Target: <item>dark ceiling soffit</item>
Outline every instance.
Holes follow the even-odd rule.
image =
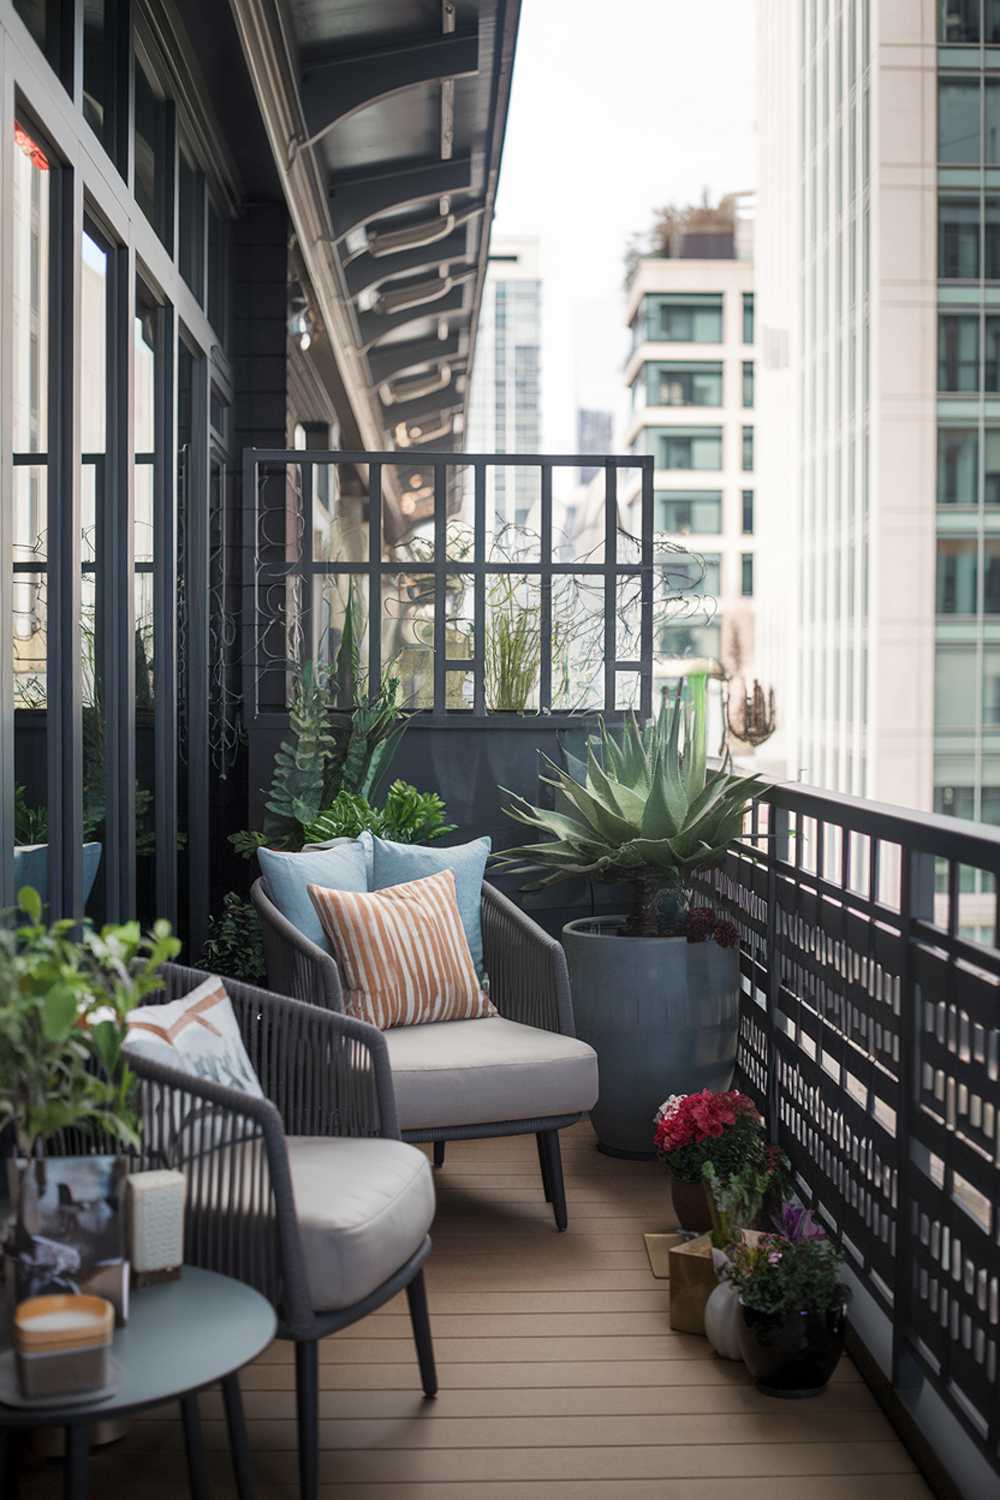
[[[361,341],[359,348],[367,350],[381,338],[411,323],[463,311],[465,307],[464,292],[464,283],[476,273],[473,267],[456,275],[453,279],[461,282],[441,297],[388,315],[372,312],[359,315],[358,319]]]
[[[444,263],[468,259],[468,225],[463,225],[444,238],[428,245],[379,257],[363,254],[349,264],[344,274],[349,293],[355,297],[362,291],[403,273],[425,271]]]
[[[427,416],[434,416],[461,409],[465,401],[465,393],[456,390],[453,386],[410,401],[390,406],[384,408],[386,427],[394,427],[401,422],[422,422]]]
[[[473,76],[478,72],[479,43],[478,28],[470,31],[429,35],[354,55],[334,54],[327,60],[311,57],[304,66],[301,81],[301,97],[308,139],[313,143],[344,118],[379,100],[416,84]]]
[[[459,333],[455,333],[443,340],[434,338],[395,343],[371,348],[368,353],[368,362],[373,382],[378,385],[395,376],[424,366],[459,357],[461,340]]]
[[[450,160],[416,165],[355,179],[340,177],[331,191],[331,213],[335,237],[339,239],[382,213],[457,192],[469,191],[472,186],[472,161],[469,153]]]

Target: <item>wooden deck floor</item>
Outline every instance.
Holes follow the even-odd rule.
[[[613,1161],[597,1154],[589,1125],[563,1133],[571,1228],[558,1236],[541,1195],[533,1138],[452,1144],[438,1179],[439,1209],[427,1282],[442,1389],[435,1402],[422,1400],[403,1299],[325,1343],[321,1351],[321,1472],[327,1500],[724,1500],[864,1500],[877,1490],[880,1500],[918,1500],[931,1494],[855,1369],[845,1360],[821,1399],[787,1404],[757,1394],[741,1366],[715,1359],[704,1340],[670,1332],[667,1289],[650,1274],[641,1234],[672,1226],[663,1177],[656,1165]],[[296,1493],[292,1349],[276,1343],[242,1378],[262,1500],[292,1500]],[[92,1495],[99,1500],[140,1500],[187,1494],[179,1424],[170,1410],[134,1422],[125,1440],[92,1457]],[[215,1497],[231,1494],[220,1397],[203,1397]],[[25,1500],[53,1500],[59,1492],[59,1470],[50,1464],[26,1475]]]

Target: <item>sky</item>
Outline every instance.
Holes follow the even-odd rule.
[[[576,406],[593,405],[623,412],[622,365],[626,347],[623,306],[623,254],[629,234],[648,228],[655,208],[664,203],[698,201],[706,188],[711,198],[754,187],[753,52],[754,0],[523,0],[508,124],[493,234],[534,234],[541,239],[543,286],[543,447],[548,452],[574,452]]]

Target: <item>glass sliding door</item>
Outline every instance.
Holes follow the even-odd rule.
[[[12,169],[13,243],[11,294],[13,487],[11,644],[13,673],[14,742],[14,886],[33,885],[48,901],[49,869],[48,708],[49,704],[48,637],[48,467],[51,346],[50,292],[53,267],[54,190],[55,162],[29,126],[15,120],[5,143]]]
[[[107,652],[102,567],[109,523],[108,416],[109,333],[111,253],[98,231],[87,221],[83,230],[81,250],[81,339],[80,343],[81,439],[81,580],[83,857],[83,899],[85,912],[102,922],[107,912],[106,888],[107,802],[105,739],[107,692]]]

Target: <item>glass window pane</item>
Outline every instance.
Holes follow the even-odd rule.
[[[974,314],[942,314],[939,319],[939,352],[938,390],[948,392],[976,391],[979,387],[979,317]]]
[[[645,299],[646,323],[646,335],[648,339],[671,342],[718,343],[722,342],[722,294],[649,294]]]
[[[939,202],[939,263],[938,274],[941,279],[977,279],[979,275],[980,212],[978,199],[952,199],[942,197]]]
[[[208,243],[207,310],[208,318],[220,342],[224,344],[226,340],[226,317],[227,295],[226,270],[227,238],[227,223],[209,200],[208,207]]]
[[[938,159],[942,164],[978,164],[980,160],[980,86],[978,80],[941,79],[939,84],[938,135]]]
[[[975,614],[977,610],[977,543],[972,539],[939,539],[937,545],[936,607],[939,614]]]
[[[13,0],[13,8],[25,25],[55,71],[68,83],[65,76],[71,55],[71,33],[74,7],[71,0]]]
[[[179,211],[178,236],[178,259],[180,272],[199,302],[204,299],[205,273],[205,179],[182,143],[179,150],[178,167],[178,189]]]
[[[753,554],[743,554],[741,558],[741,594],[745,597],[752,597],[754,592],[754,559]]]
[[[98,922],[105,920],[104,862],[106,792],[104,762],[105,707],[101,685],[106,681],[104,644],[101,631],[101,594],[100,557],[107,518],[105,508],[107,476],[106,461],[109,292],[109,254],[97,236],[85,229],[82,238],[81,279],[81,525],[82,770],[83,788],[84,891],[85,911]]]
[[[667,624],[659,633],[659,653],[665,657],[702,657],[718,660],[720,652],[720,642],[721,630],[719,622],[714,620],[693,619]]]
[[[984,0],[983,9],[983,41],[989,45],[1000,45],[1000,0]],[[974,0],[964,0],[964,4],[971,5]]]
[[[938,32],[939,40],[944,43],[977,43],[980,39],[980,0],[938,0],[938,13],[939,21]]]
[[[755,305],[753,293],[742,293],[742,340],[744,344],[753,344],[755,335]]]
[[[742,507],[742,531],[746,534],[752,534],[754,530],[754,492],[750,490],[743,490],[741,495]]]
[[[155,635],[156,567],[156,537],[154,525],[158,479],[157,403],[162,351],[162,310],[141,280],[137,281],[134,361],[135,383],[134,556],[134,613],[133,642],[135,662],[136,742],[136,789],[135,793],[137,902],[140,919],[146,925],[156,916],[155,863],[157,852],[155,830],[155,685],[158,643]]]
[[[938,504],[975,505],[978,497],[978,430],[973,428],[950,429],[943,428],[938,431],[938,469],[937,496]]]
[[[671,534],[719,534],[722,529],[722,491],[660,491],[655,496],[655,531]]]
[[[741,464],[744,471],[752,471],[754,467],[754,427],[745,425],[742,429]]]
[[[742,405],[746,408],[753,408],[755,399],[755,370],[753,361],[744,361],[742,368]]]
[[[662,469],[719,470],[722,466],[722,429],[715,427],[680,429],[647,429],[646,442],[652,444],[657,466]]]
[[[124,169],[122,132],[123,102],[126,91],[120,78],[121,34],[124,23],[124,12],[118,0],[88,0],[83,9],[84,20],[83,41],[83,115],[120,171]]]
[[[964,647],[938,646],[935,659],[935,727],[946,729],[973,728],[976,720],[977,674],[976,649],[974,644]]]
[[[985,88],[985,159],[988,164],[994,165],[1000,162],[1000,83],[987,77]]]
[[[700,554],[677,551],[672,553],[659,555],[660,570],[662,575],[665,594],[717,597],[720,591],[721,571],[721,556],[717,554]]]
[[[678,363],[652,362],[646,365],[646,378],[648,403],[654,405],[687,406],[722,406],[722,364],[705,362]]]
[[[984,493],[984,501],[987,506],[1000,504],[1000,428],[987,428],[985,434]]]
[[[988,392],[1000,392],[1000,317],[986,316],[985,324],[984,390]]]
[[[134,193],[139,206],[166,246],[171,249],[172,231],[172,187],[173,171],[169,106],[140,60],[136,55],[135,62],[134,141]]]
[[[987,538],[984,545],[984,577],[983,588],[984,598],[983,605],[984,613],[990,615],[1000,614],[1000,539]]]

